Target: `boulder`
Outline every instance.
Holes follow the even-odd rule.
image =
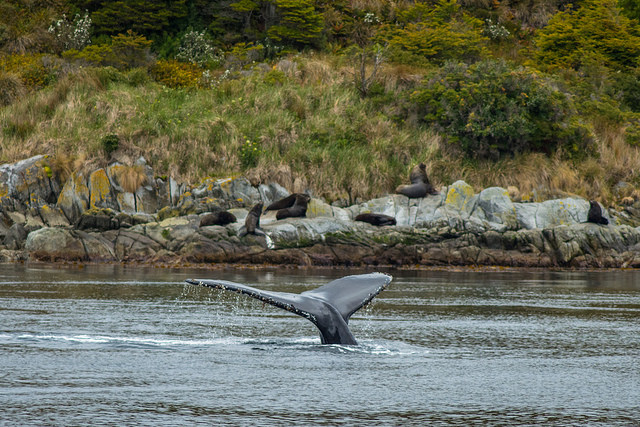
[[[519,228],[530,229],[538,228],[542,229],[565,225],[577,224],[586,222],[589,208],[589,202],[585,199],[573,198],[569,198],[550,200],[539,203],[514,203]],[[605,209],[603,216],[607,214]]]
[[[11,164],[0,165],[0,208],[6,211],[19,211],[23,212],[30,207],[38,207],[44,204],[51,204],[55,203],[61,190],[60,183],[53,175],[48,163],[48,155],[39,155]]]

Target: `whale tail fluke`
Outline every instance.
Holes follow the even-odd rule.
[[[367,304],[391,282],[392,277],[381,272],[343,277],[313,290],[297,294],[282,292],[267,291],[228,281],[200,279],[188,279],[187,283],[213,288],[239,292],[306,318],[316,325],[320,332],[322,344],[336,344],[357,345],[356,341],[348,327],[347,323],[352,314]]]

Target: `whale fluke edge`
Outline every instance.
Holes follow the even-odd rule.
[[[315,289],[297,294],[292,293],[267,291],[229,281],[201,279],[187,279],[186,283],[212,288],[239,292],[288,311],[310,320],[319,330],[322,344],[358,345],[348,326],[349,318],[358,310],[367,304],[391,282],[392,276],[382,273],[371,273],[366,274],[346,276],[328,283]]]

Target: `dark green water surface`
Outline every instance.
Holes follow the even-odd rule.
[[[355,314],[350,325],[361,346],[322,346],[314,326],[309,321],[244,296],[183,285],[185,278],[220,278],[277,291],[302,292],[354,271],[311,270],[254,271],[244,270],[204,271],[111,267],[62,268],[0,265],[0,425],[440,425],[565,425],[640,426],[640,271],[570,272],[516,271],[500,272],[392,272],[395,281],[369,307]]]

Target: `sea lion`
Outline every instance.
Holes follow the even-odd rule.
[[[214,225],[218,225],[223,226],[237,221],[235,216],[229,212],[225,211],[216,212],[207,214],[202,217],[199,226],[201,227]]]
[[[605,225],[609,224],[608,218],[602,216],[602,210],[599,203],[596,201],[592,200],[588,203],[590,203],[590,208],[588,214],[587,222]]]
[[[306,194],[302,193],[297,193],[293,205],[289,207],[278,210],[276,214],[276,218],[278,220],[290,217],[305,217],[310,196]]]
[[[259,228],[259,222],[263,207],[263,203],[261,201],[252,207],[245,220],[245,225],[241,229],[238,236],[242,237],[248,234],[261,235],[266,234],[261,230]]]
[[[293,193],[288,196],[284,198],[270,204],[265,210],[265,211],[276,210],[276,211],[282,209],[291,207],[294,205],[296,198],[299,193]]]
[[[429,181],[426,171],[426,166],[424,163],[420,163],[413,168],[410,173],[410,177],[409,178],[411,183],[413,184],[421,182],[428,183]]]
[[[438,194],[438,193],[429,181],[426,171],[426,166],[424,163],[420,163],[413,168],[409,177],[412,184],[398,186],[395,190],[396,193],[405,195],[410,198],[419,198],[424,197],[428,194]]]
[[[375,226],[396,225],[396,221],[393,217],[386,215],[382,214],[370,213],[364,213],[356,216],[354,221],[359,221],[366,222]]]

